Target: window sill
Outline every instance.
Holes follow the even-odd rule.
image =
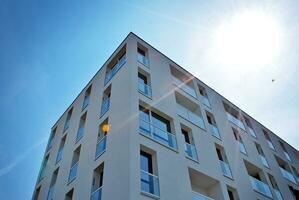
[[[140,193],[143,195],[147,196],[154,199],[160,199],[160,197],[153,194],[142,191]]]

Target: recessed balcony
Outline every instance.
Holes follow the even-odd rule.
[[[262,194],[270,198],[273,198],[272,194],[268,185],[265,183],[251,176],[249,176],[252,188],[257,192]]]

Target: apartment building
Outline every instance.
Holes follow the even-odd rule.
[[[298,199],[299,185],[299,152],[250,116],[167,57],[133,33],[130,33],[53,126],[33,195],[32,199],[37,200],[142,200],[160,199],[165,200],[261,200],[268,199],[287,200]]]

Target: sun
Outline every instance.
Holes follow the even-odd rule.
[[[255,70],[267,66],[277,55],[280,49],[281,43],[281,31],[278,24],[274,18],[262,12],[252,11],[248,11],[233,16],[229,21],[224,23],[217,28],[214,37],[214,46],[216,59],[222,64],[228,67],[237,68],[243,70]]]

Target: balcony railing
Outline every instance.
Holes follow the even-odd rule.
[[[248,131],[250,135],[256,138],[256,135],[254,131],[251,127],[247,126]]]
[[[194,160],[198,161],[198,157],[197,152],[195,146],[188,143],[185,143],[185,152],[187,156]]]
[[[247,154],[245,147],[245,146],[241,141],[237,141],[239,148],[241,153],[246,154]]]
[[[152,97],[152,91],[150,86],[146,84],[141,81],[138,81],[138,91],[145,95],[149,97]]]
[[[184,83],[184,82],[173,76],[172,75],[173,81],[173,83],[178,87],[188,94],[195,98],[197,98],[197,96],[195,90],[191,87]]]
[[[63,132],[65,132],[69,127],[70,123],[70,119],[67,119],[64,126]]]
[[[208,123],[208,127],[213,136],[219,139],[221,139],[221,137],[218,129],[215,125]]]
[[[79,162],[76,163],[71,167],[69,175],[68,182],[72,182],[76,177],[77,173],[78,165]]]
[[[101,109],[101,117],[103,115],[109,110],[110,106],[110,98],[105,98],[107,99],[103,99]]]
[[[98,157],[105,151],[106,147],[106,136],[104,136],[104,137],[100,139],[97,143],[96,149],[96,153],[95,157],[97,158]]]
[[[268,185],[261,181],[251,176],[248,177],[250,177],[250,181],[253,189],[258,192],[268,197],[272,198],[272,194]]]
[[[245,130],[245,127],[242,121],[236,118],[232,115],[230,113],[226,112],[228,120],[232,123],[239,127],[240,128],[244,130]]]
[[[289,155],[286,151],[283,151],[283,152],[285,156],[288,161],[291,161],[291,159]]]
[[[268,145],[271,149],[275,151],[274,145],[273,144],[270,140],[266,139]]]
[[[211,107],[210,102],[208,98],[209,97],[203,96],[202,97],[203,104],[210,108]]]
[[[47,197],[47,200],[53,200],[53,197],[55,185],[51,185],[53,186],[50,186]]]
[[[193,191],[192,192],[192,200],[213,200],[215,199],[206,196],[200,193]]]
[[[88,106],[89,102],[89,97],[90,99],[89,95],[87,96],[85,96],[83,102],[82,106],[82,110],[83,110]]]
[[[102,188],[103,187],[99,187],[99,188],[92,192],[90,198],[90,200],[101,200]]]
[[[143,55],[139,53],[137,55],[137,61],[144,65],[148,68],[149,68],[149,59]]]
[[[141,191],[145,193],[153,195],[158,197],[160,196],[159,185],[159,181],[158,176],[154,175],[143,170],[139,171],[141,172],[140,177],[141,175]]]
[[[47,146],[46,151],[49,151],[52,147],[53,142],[53,138],[52,137],[49,141],[49,142]]]
[[[84,126],[80,126],[78,129],[76,137],[76,142],[80,140],[83,136],[84,132]]]
[[[269,165],[266,159],[263,155],[259,155],[260,159],[261,159],[262,163],[265,167],[269,168]]]
[[[296,181],[293,175],[294,174],[292,174],[286,170],[280,167],[279,167],[281,172],[283,176],[283,177],[292,182],[296,184]]]
[[[59,148],[57,154],[56,159],[56,163],[57,163],[62,159],[63,151],[63,147],[61,148]]]
[[[177,150],[177,144],[175,135],[164,130],[163,130],[156,126],[140,118],[139,121],[139,130],[140,134],[141,134],[154,140],[171,148]]]
[[[126,61],[126,55],[124,54],[118,61],[111,69],[111,70],[106,73],[104,84],[106,85],[119,70],[125,63]]]
[[[232,174],[230,169],[229,164],[223,161],[219,160],[221,168],[222,171],[224,176],[231,178],[232,178]]]
[[[177,104],[177,114],[184,118],[185,119],[202,128],[203,129],[205,129],[205,125],[203,120],[201,116],[197,115],[183,106],[179,104]]]
[[[273,189],[274,191],[275,198],[273,199],[278,200],[283,200],[283,199],[282,195],[280,191],[276,189]]]

